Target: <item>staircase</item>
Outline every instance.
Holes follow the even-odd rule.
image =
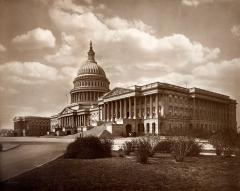
[[[111,131],[110,133],[107,129],[107,125],[110,125],[105,123],[103,124],[102,124],[98,126],[94,127],[89,130],[83,132],[83,136],[85,137],[86,136],[94,136],[102,138],[112,138],[112,136]]]

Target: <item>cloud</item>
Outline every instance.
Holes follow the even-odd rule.
[[[18,94],[19,92],[19,91],[13,88],[5,88],[0,86],[0,90],[1,94]]]
[[[123,29],[134,28],[144,31],[149,32],[153,32],[152,27],[149,26],[144,23],[140,20],[129,21],[125,19],[123,19],[119,17],[111,17],[113,18],[108,18],[104,20],[105,24],[111,29]]]
[[[182,0],[181,3],[186,6],[192,7],[196,7],[200,5],[201,4],[212,3],[215,1],[213,0]],[[223,1],[225,0],[220,0]]]
[[[232,34],[236,37],[240,38],[240,25],[234,25],[231,29]]]
[[[182,0],[182,4],[188,6],[197,7],[199,5],[199,1],[197,0]]]
[[[6,47],[1,44],[0,45],[0,52],[4,52],[7,51]]]
[[[16,82],[25,83],[36,83],[36,81],[41,80],[56,80],[58,77],[58,73],[56,69],[52,67],[48,66],[38,62],[26,62],[12,61],[14,62],[9,62],[4,64],[0,66],[0,71],[1,75],[8,74],[7,78],[14,80],[16,80]]]
[[[199,66],[193,69],[193,74],[195,77],[203,79],[203,81],[207,81],[206,80],[210,81],[214,81],[218,82],[222,84],[226,84],[230,86],[234,85],[238,85],[233,82],[236,82],[240,80],[240,78],[238,74],[238,72],[240,69],[240,58],[234,58],[236,59],[229,60],[225,60],[217,62],[209,62],[205,64]]]
[[[221,50],[217,48],[212,49],[204,46],[198,42],[193,42],[183,34],[174,34],[163,37],[157,37],[154,30],[140,20],[134,20],[130,21],[119,17],[115,17],[105,18],[101,16],[98,16],[92,12],[87,11],[80,14],[74,13],[65,10],[58,6],[55,6],[50,9],[49,13],[53,21],[63,33],[65,36],[70,35],[74,36],[74,41],[70,43],[63,41],[62,45],[58,51],[53,55],[48,55],[44,58],[49,62],[54,63],[59,63],[62,65],[73,64],[75,59],[75,65],[77,60],[80,64],[81,59],[85,59],[88,43],[90,39],[95,43],[101,47],[99,54],[104,53],[101,55],[109,56],[109,59],[114,60],[120,59],[124,62],[129,62],[133,65],[139,63],[139,61],[164,63],[167,65],[173,65],[176,67],[182,67],[195,64],[199,64],[203,62],[217,58]]]
[[[30,31],[29,31],[25,34],[19,35],[12,39],[12,43],[19,49],[38,49],[47,48],[51,48],[55,47],[55,42],[56,40],[54,36],[50,30],[39,28],[37,28]]]
[[[78,56],[79,52],[76,52],[75,56],[74,54],[74,50],[76,50],[78,46],[77,42],[76,44],[76,39],[74,35],[69,35],[64,32],[62,32],[61,39],[62,43],[59,49],[53,54],[48,54],[44,56],[44,59],[48,62],[52,64],[57,66],[70,65],[76,64],[77,61],[81,60],[81,58],[77,59],[77,54]]]

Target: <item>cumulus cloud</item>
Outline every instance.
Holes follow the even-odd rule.
[[[231,29],[232,34],[236,37],[240,38],[240,25],[234,25]]]
[[[5,72],[6,73],[7,73],[9,77],[17,82],[21,82],[24,83],[30,82],[34,83],[36,82],[32,80],[56,80],[58,76],[58,73],[56,69],[52,67],[48,66],[38,62],[24,62],[12,61],[14,62],[9,62],[4,64],[0,66],[0,72],[3,76]]]
[[[48,54],[44,56],[44,59],[48,62],[54,65],[62,66],[67,65],[72,65],[81,60],[81,58],[77,59],[77,55],[81,52],[76,52],[76,54],[74,54],[74,51],[77,50],[78,46],[77,42],[76,44],[76,39],[74,35],[70,35],[65,33],[66,32],[62,32],[61,39],[62,43],[58,50],[53,54]]]
[[[124,62],[129,62],[133,65],[143,61],[147,63],[154,62],[164,63],[167,65],[173,65],[176,67],[181,67],[189,65],[196,64],[217,58],[220,51],[217,47],[213,49],[204,46],[198,42],[193,42],[188,38],[182,34],[174,34],[164,37],[157,37],[153,29],[149,26],[139,20],[134,20],[130,21],[119,17],[114,17],[106,18],[98,16],[92,12],[87,11],[80,14],[66,11],[57,4],[50,9],[49,13],[53,21],[59,28],[59,30],[64,31],[64,34],[69,34],[74,35],[75,44],[63,42],[61,47],[55,55],[48,55],[45,57],[47,61],[54,63],[66,64],[74,62],[74,59],[80,61],[86,53],[87,49],[87,44],[90,39],[97,43],[101,48],[99,54],[103,53],[105,56],[105,61],[108,59],[114,60],[120,59]],[[81,58],[76,56],[81,54]],[[115,63],[113,67],[117,67]],[[108,56],[112,58],[106,58]]]
[[[186,6],[195,7],[196,7],[201,4],[209,3],[213,3],[215,1],[213,0],[182,0],[181,3]]]
[[[56,40],[54,36],[50,30],[39,28],[37,28],[30,31],[29,31],[25,34],[23,34],[19,35],[12,39],[12,43],[19,49],[37,49],[48,48],[52,48],[55,46],[55,42]]]
[[[0,45],[0,52],[4,52],[7,51],[6,47],[1,44]]]
[[[195,7],[199,5],[199,1],[197,0],[182,0],[182,3],[183,5]]]

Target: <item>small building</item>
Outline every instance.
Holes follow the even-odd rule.
[[[30,116],[18,116],[13,119],[14,123],[14,127],[15,135],[18,136],[41,136],[46,135],[49,130],[50,132],[50,118],[46,117]]]

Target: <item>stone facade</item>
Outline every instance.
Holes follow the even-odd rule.
[[[28,116],[21,117],[19,116],[14,118],[14,134],[17,136],[42,136],[48,134],[46,133],[50,131],[50,118],[46,117]]]
[[[133,86],[132,88],[120,90],[120,88],[116,88],[109,92],[99,99],[99,105],[102,116],[101,120],[118,124],[122,124],[122,134],[126,136],[129,132],[133,132],[137,135],[147,133],[169,135],[178,132],[182,133],[195,130],[195,132],[209,134],[221,128],[236,128],[236,101],[231,99],[227,96],[204,90],[197,88],[192,88],[188,89],[164,83],[158,82],[141,86]]]
[[[78,73],[78,76],[73,80],[74,87],[71,91],[71,104],[63,109],[59,114],[51,118],[51,130],[56,131],[62,131],[66,134],[71,134],[75,132],[81,132],[100,125],[105,125],[113,135],[118,136],[139,135],[149,133],[167,135],[179,131],[179,132],[194,131],[199,133],[203,132],[207,134],[212,133],[221,128],[232,128],[236,129],[236,101],[232,99],[228,96],[196,88],[185,88],[165,83],[158,82],[140,86],[134,86],[127,88],[119,88],[117,87],[110,91],[109,88],[109,81],[106,77],[104,70],[98,65],[94,58],[95,54],[92,48],[92,44],[90,44],[90,49],[88,53],[88,58],[87,62],[83,64]]]

